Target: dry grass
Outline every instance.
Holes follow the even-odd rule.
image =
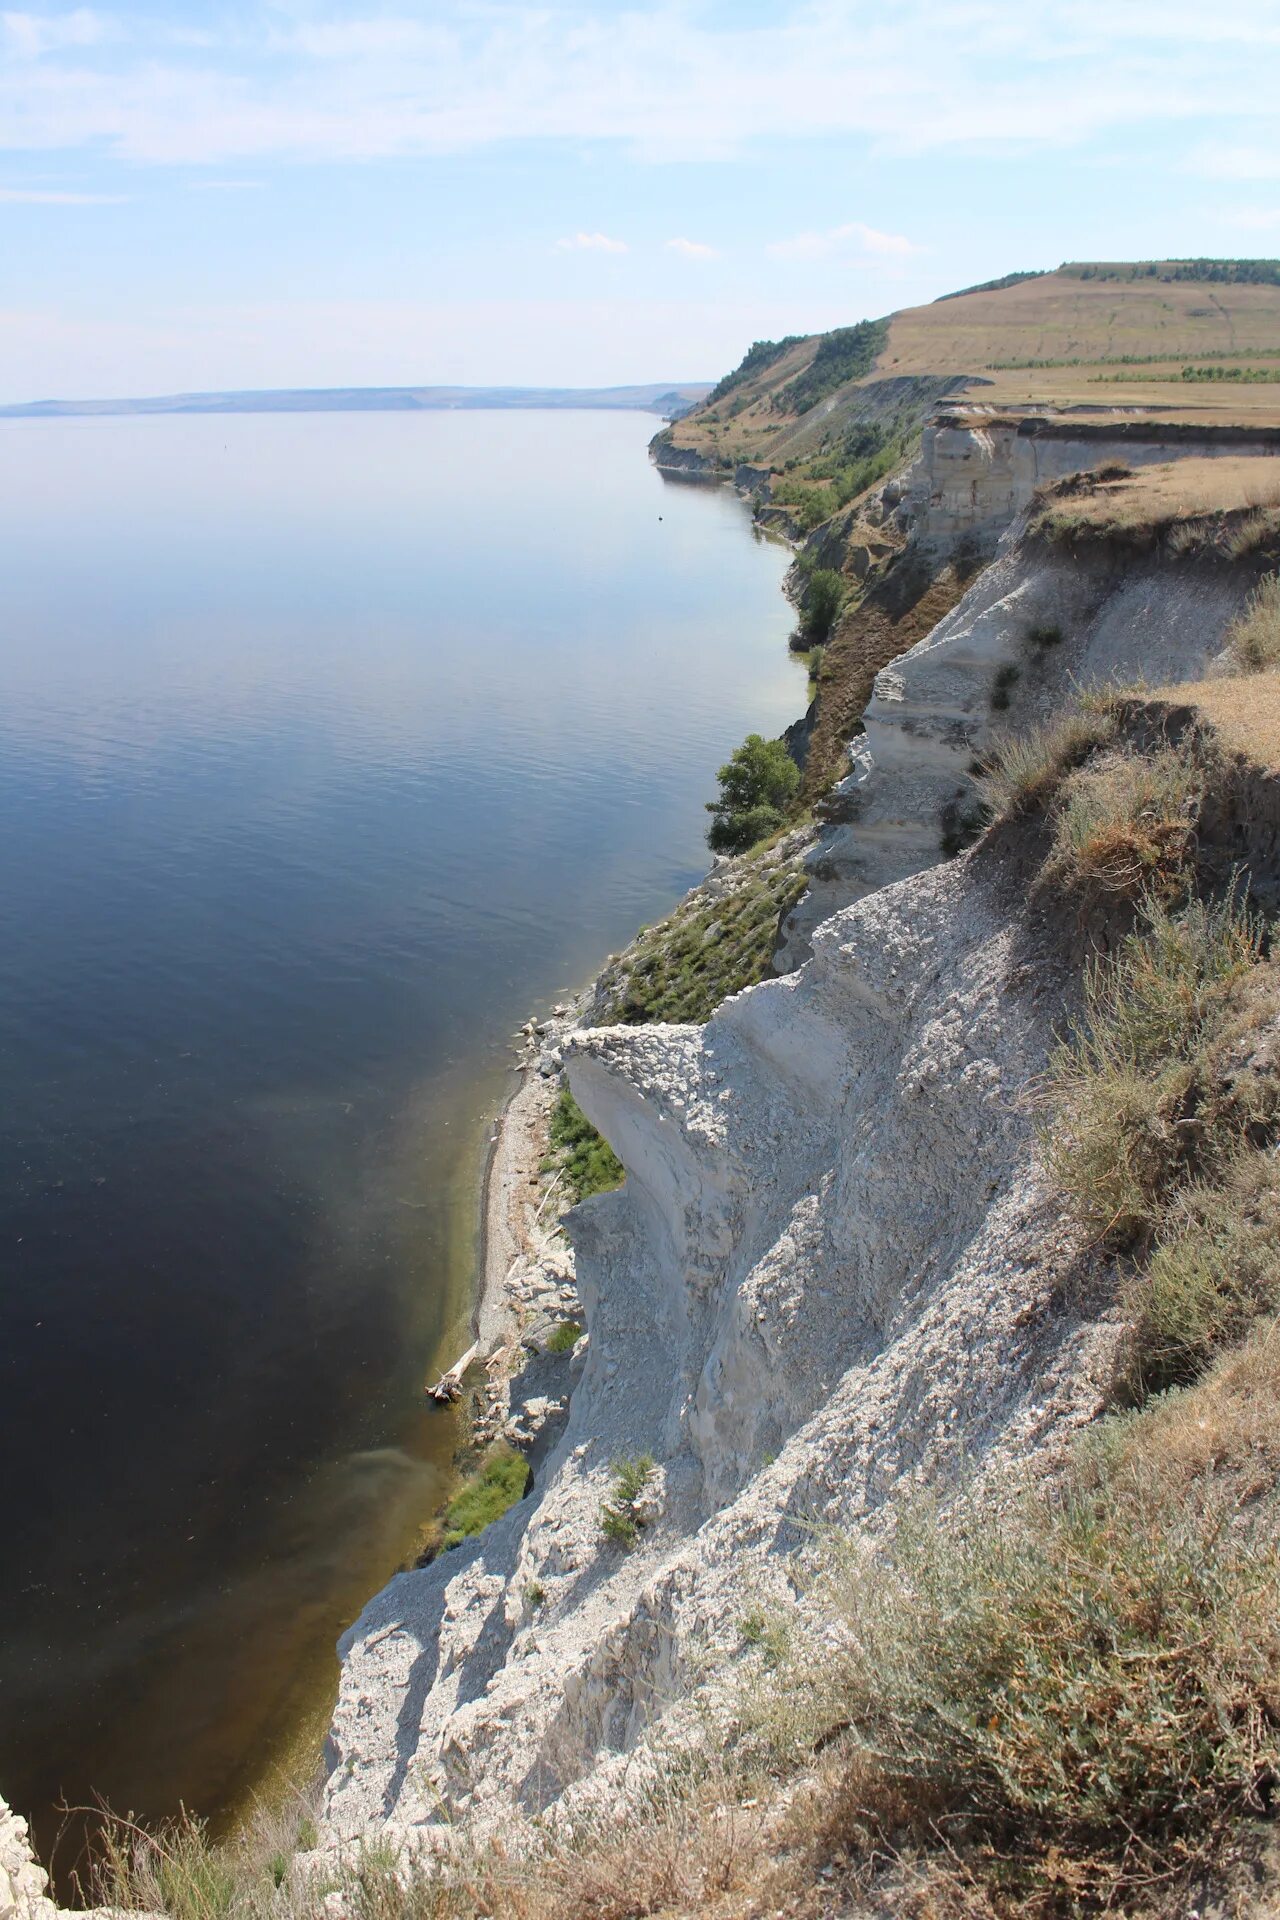
[[[1244,1149],[1218,1182],[1196,1183],[1178,1195],[1161,1220],[1158,1243],[1146,1267],[1132,1270],[1121,1289],[1121,1303],[1130,1324],[1124,1363],[1125,1386],[1136,1399],[1195,1378],[1216,1353],[1240,1340],[1259,1313],[1274,1310],[1280,1285],[1280,1173],[1273,1154]]]
[[[1280,768],[1280,671],[1264,671],[1244,677],[1222,677],[1160,689],[1159,698],[1172,704],[1184,704],[1197,708],[1215,732],[1224,748],[1241,754],[1262,769]]]
[[[1120,747],[1098,755],[1066,776],[1056,795],[1052,848],[1043,872],[1043,880],[1084,895],[1101,894],[1131,899],[1153,894],[1167,900],[1182,892],[1194,850],[1196,825],[1205,790],[1205,770],[1191,751],[1181,746],[1145,755]],[[1077,716],[1077,728],[1083,730],[1084,716]]]
[[[1193,458],[1128,471],[1116,469],[1076,476],[1044,489],[1031,521],[1032,531],[1057,544],[1093,540],[1143,547],[1167,538],[1174,553],[1214,551],[1234,559],[1280,537],[1280,460],[1259,455],[1226,456]]]
[[[1123,355],[1168,354],[1170,365],[1198,360],[1221,348],[1246,361],[1252,352],[1280,347],[1280,288],[1216,284],[1213,304],[1205,298],[1205,287],[1189,283],[1084,281],[1068,274],[1052,273],[997,292],[974,294],[903,311],[892,317],[889,344],[879,366],[882,373],[950,372],[991,373],[1002,361],[1067,359],[1081,364],[1062,370],[1066,384],[1097,402],[1097,389],[1089,390],[1089,374]],[[1036,368],[1001,382],[1005,387],[1034,390],[1042,371]],[[1146,368],[1133,367],[1134,382],[1141,382]]]
[[[1280,1755],[1280,1556],[1273,1496],[1251,1526],[1239,1525],[1236,1502],[1210,1478],[1191,1483],[1183,1459],[1167,1460],[1153,1433],[1126,1422],[1079,1454],[1063,1486],[1004,1515],[949,1527],[923,1526],[898,1543],[890,1567],[857,1565],[832,1581],[830,1604],[846,1642],[822,1675],[835,1725],[848,1725],[849,1790],[828,1833],[858,1859],[913,1843],[944,1849],[980,1883],[991,1909],[1006,1914],[1072,1913],[1109,1906],[1131,1912],[1212,1863],[1240,1819],[1263,1812]]]
[[[768,1877],[764,1802],[715,1762],[696,1770],[675,1767],[630,1803],[625,1821],[613,1806],[577,1819],[571,1832],[525,1827],[477,1848],[459,1830],[443,1836],[443,1852],[412,1855],[404,1845],[377,1833],[342,1858],[326,1855],[296,1864],[297,1831],[258,1821],[233,1842],[213,1844],[201,1823],[187,1816],[152,1834],[121,1820],[112,1826],[92,1897],[112,1910],[165,1916],[165,1920],[484,1920],[640,1920],[647,1915],[743,1917],[753,1905],[748,1890]]]
[[[994,757],[980,777],[980,786],[994,814],[1007,818],[1042,806],[1058,791],[1065,776],[1086,762],[1097,749],[1114,738],[1115,723],[1113,711],[1087,712],[1075,707],[1057,719],[1001,741]]]
[[[1254,1076],[1236,1056],[1273,1013],[1271,968],[1259,968],[1260,929],[1231,901],[1213,906],[1195,901],[1178,916],[1153,902],[1144,929],[1128,938],[1116,960],[1092,963],[1086,971],[1084,1014],[1052,1054],[1040,1095],[1046,1115],[1041,1142],[1047,1166],[1089,1237],[1123,1248],[1149,1247],[1179,1189],[1223,1178],[1259,1125],[1268,1123],[1276,1092],[1275,1076]]]

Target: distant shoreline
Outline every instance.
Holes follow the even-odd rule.
[[[593,410],[654,412],[670,419],[688,410],[710,391],[710,382],[656,382],[604,388],[466,387],[441,386],[240,390],[184,393],[150,397],[63,400],[48,399],[0,405],[0,419],[30,419],[172,415],[484,410]]]

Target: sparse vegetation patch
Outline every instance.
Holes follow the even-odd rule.
[[[549,1126],[549,1152],[542,1164],[541,1172],[561,1175],[569,1198],[575,1203],[593,1194],[611,1190],[622,1184],[625,1174],[622,1164],[604,1139],[588,1120],[566,1086],[561,1091],[552,1109]]]
[[[489,1452],[451,1501],[444,1515],[443,1547],[447,1550],[460,1545],[463,1540],[481,1531],[524,1496],[530,1476],[530,1466],[524,1456],[511,1447],[499,1444]]]

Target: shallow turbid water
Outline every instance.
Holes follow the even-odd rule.
[[[0,1461],[0,1789],[49,1836],[53,1803],[97,1795],[151,1818],[185,1804],[216,1815],[325,1707],[336,1635],[407,1550],[441,1483],[451,1425],[423,1409],[419,1387],[442,1342],[456,1337],[474,1260],[475,1174],[512,1027],[659,914],[706,868],[701,839],[715,768],[747,730],[778,731],[803,704],[804,675],[786,656],[785,553],[755,539],[744,507],[730,494],[665,485],[645,459],[646,416],[464,413],[38,422],[0,425]]]

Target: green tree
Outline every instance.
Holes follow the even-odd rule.
[[[745,851],[780,827],[800,784],[800,773],[781,740],[768,740],[753,732],[718,771],[720,798],[706,808],[714,817],[706,835],[712,851],[734,853]]]
[[[801,632],[807,647],[823,644],[827,641],[839,615],[845,595],[845,582],[840,573],[831,569],[818,569],[811,574],[807,586],[801,622]]]

